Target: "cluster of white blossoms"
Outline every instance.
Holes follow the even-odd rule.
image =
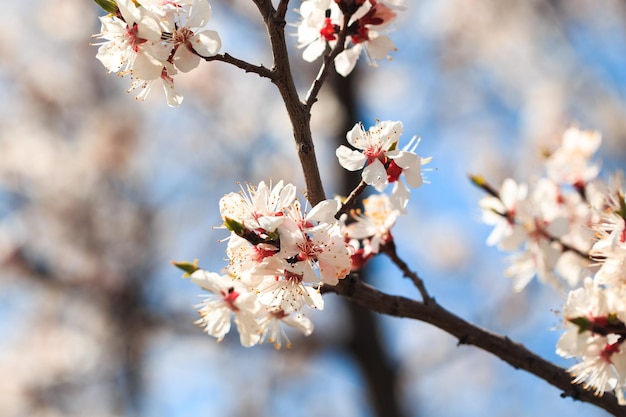
[[[313,324],[303,313],[303,307],[323,309],[324,304],[319,289],[322,284],[335,285],[349,273],[351,268],[350,249],[346,243],[339,223],[334,217],[340,207],[336,200],[325,200],[305,214],[296,196],[296,186],[280,182],[272,186],[262,182],[256,187],[249,185],[240,192],[227,194],[220,201],[220,212],[226,228],[231,231],[227,251],[229,262],[224,275],[217,274],[198,269],[191,274],[191,280],[211,293],[202,303],[199,310],[201,317],[198,322],[207,333],[221,340],[229,330],[232,315],[239,332],[242,345],[249,347],[267,340],[280,348],[286,336],[282,324],[297,328],[307,336],[313,331]]]
[[[335,58],[334,62],[336,71],[343,76],[347,76],[353,70],[360,55],[364,50],[370,64],[376,65],[376,61],[388,57],[389,53],[396,49],[394,43],[385,33],[397,16],[396,12],[402,9],[403,0],[304,0],[299,9],[302,19],[298,26],[298,40],[300,48],[304,48],[303,59],[308,62],[313,62],[326,52],[327,47],[334,48],[339,40],[339,35],[344,23],[345,16],[349,16],[349,20],[346,24],[346,36],[343,51]]]
[[[211,7],[207,0],[143,0],[139,3],[132,0],[109,0],[105,9],[111,13],[99,18],[101,22],[101,32],[93,36],[100,40],[92,45],[99,46],[97,57],[108,71],[123,76],[129,74],[132,78],[131,90],[140,90],[136,98],[143,100],[155,84],[161,84],[166,94],[168,106],[178,106],[184,98],[174,89],[174,77],[179,71],[186,73],[197,67],[202,57],[210,57],[218,53],[221,47],[221,41],[217,32],[205,29],[211,15]]]
[[[575,287],[594,269],[588,255],[591,248],[594,232],[590,225],[598,215],[588,199],[595,198],[594,191],[600,181],[597,177],[599,166],[590,160],[600,144],[601,138],[597,132],[582,131],[573,127],[564,133],[560,147],[552,152],[545,160],[546,175],[528,183],[518,183],[510,178],[504,180],[499,190],[490,190],[490,195],[480,201],[484,222],[495,227],[487,240],[488,245],[497,245],[502,250],[515,252],[505,273],[513,279],[513,288],[520,292],[536,275],[540,281],[549,283],[558,287],[565,283],[570,287]]]
[[[210,335],[221,341],[229,331],[233,320],[240,335],[241,344],[247,347],[268,341],[280,349],[284,340],[290,345],[284,326],[290,326],[309,336],[313,330],[313,324],[302,311],[307,308],[323,310],[324,304],[320,291],[322,285],[336,285],[352,271],[357,271],[386,244],[392,241],[391,228],[406,206],[406,200],[390,197],[386,194],[374,194],[363,201],[363,210],[353,210],[342,216],[338,216],[341,206],[338,200],[326,200],[319,203],[308,212],[304,212],[296,196],[296,186],[281,181],[274,185],[262,182],[257,186],[248,185],[237,193],[230,193],[222,197],[219,204],[224,227],[231,231],[226,251],[229,262],[223,274],[214,273],[198,268],[196,264],[174,263],[187,272],[191,280],[209,293],[198,307],[201,318],[196,322]],[[359,124],[347,134],[348,142],[358,146],[366,137],[369,145],[353,150],[338,150],[338,155],[351,155],[349,169],[355,170],[363,167],[363,178],[381,192],[389,182],[399,182],[400,176],[405,176],[408,183],[416,187],[422,184],[420,168],[423,160],[411,150],[395,151],[403,125],[399,122],[380,122],[368,132],[363,132]],[[360,161],[361,150],[366,157]]]
[[[132,79],[129,91],[138,90],[137,99],[144,100],[155,84],[163,87],[169,107],[181,105],[183,97],[175,90],[174,77],[179,72],[187,73],[197,67],[201,59],[215,56],[221,49],[221,40],[217,32],[205,28],[211,16],[211,7],[207,0],[94,0],[110,14],[100,17],[101,31],[93,37],[98,39],[92,44],[99,47],[97,57],[109,72],[116,73],[121,76],[130,75]],[[304,48],[303,58],[310,63],[325,53],[328,46],[334,47],[340,37],[341,28],[345,27],[345,37],[344,50],[335,57],[334,64],[338,73],[346,77],[353,69],[360,55],[364,50],[370,64],[376,65],[375,61],[388,57],[390,52],[396,49],[394,44],[385,33],[396,19],[396,12],[403,9],[403,0],[304,0],[299,9],[302,18],[298,25],[298,37],[299,47]],[[343,23],[347,15],[348,21]]]
[[[546,158],[546,176],[528,184],[519,184],[511,179],[506,179],[498,192],[475,176],[474,182],[491,194],[481,201],[484,221],[495,226],[488,240],[488,244],[498,244],[502,250],[519,250],[506,272],[513,277],[515,290],[521,290],[535,274],[541,280],[557,285],[567,283],[571,289],[563,312],[566,330],[557,344],[557,353],[565,358],[577,357],[581,361],[569,369],[576,383],[582,383],[599,395],[607,391],[614,391],[621,403],[625,405],[624,390],[626,383],[626,262],[626,193],[622,172],[616,173],[607,182],[598,177],[599,165],[590,160],[602,142],[599,133],[570,128],[563,134],[561,146]]]

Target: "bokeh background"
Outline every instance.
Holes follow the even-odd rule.
[[[285,179],[302,187],[303,183],[284,107],[272,84],[220,62],[204,63],[195,72],[177,77],[178,88],[185,98],[181,108],[167,108],[161,91],[154,90],[146,102],[137,102],[126,91],[130,80],[106,74],[89,43],[91,35],[99,32],[99,7],[84,0],[14,2],[0,29],[0,416],[345,416],[606,416],[604,411],[560,397],[557,389],[475,348],[457,345],[455,339],[427,324],[368,314],[329,294],[324,311],[311,314],[317,329],[308,339],[291,333],[292,349],[276,351],[270,344],[244,350],[233,333],[219,344],[193,325],[199,291],[168,262],[198,258],[204,268],[217,271],[224,267],[224,231],[212,228],[220,223],[217,201],[225,193],[238,190],[237,182]],[[336,146],[356,121],[403,120],[405,141],[418,134],[423,139],[417,152],[433,158],[428,184],[413,193],[408,215],[399,220],[395,232],[400,255],[423,277],[431,293],[449,310],[490,330],[506,334],[563,367],[571,365],[554,354],[565,292],[533,283],[521,294],[512,293],[510,281],[503,276],[506,255],[483,245],[490,228],[481,224],[477,201],[483,195],[468,182],[467,173],[483,174],[495,185],[509,175],[520,181],[541,173],[540,149],[556,145],[563,130],[572,124],[603,132],[601,155],[605,174],[624,167],[626,156],[626,5],[625,1],[560,0],[408,0],[392,37],[399,48],[392,60],[370,68],[363,57],[355,73],[347,80],[336,78],[324,88],[313,114],[314,137],[327,193],[345,193],[348,182],[333,156]],[[251,1],[215,1],[210,28],[220,32],[224,51],[254,63],[272,64],[263,26]],[[385,258],[373,261],[367,278],[383,291],[417,297],[417,292]],[[292,60],[298,84],[304,94],[318,67],[301,61],[293,36]]]

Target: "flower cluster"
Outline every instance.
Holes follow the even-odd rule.
[[[589,254],[600,265],[593,277],[586,278],[582,287],[570,292],[563,313],[566,323],[566,331],[558,342],[557,353],[565,357],[576,357],[582,360],[569,369],[577,382],[581,382],[593,389],[599,395],[606,391],[614,391],[622,405],[626,405],[624,394],[626,386],[626,305],[626,188],[624,184],[623,175],[620,173],[613,176],[608,184],[597,182],[587,188],[590,194],[590,202],[595,215],[590,226],[595,232],[595,239]]]
[[[286,335],[280,324],[292,326],[309,335],[313,329],[312,323],[302,312],[304,306],[322,310],[324,305],[319,289],[322,284],[335,285],[351,271],[350,248],[345,242],[339,223],[334,217],[339,208],[338,202],[331,200],[321,202],[306,214],[296,198],[296,187],[282,182],[272,186],[262,182],[256,187],[249,185],[239,193],[226,194],[220,201],[220,212],[226,228],[231,231],[227,251],[229,262],[226,273],[221,275],[197,269],[191,273],[191,280],[211,293],[199,307],[200,318],[197,323],[204,327],[207,333],[221,340],[230,328],[230,322],[233,315],[240,335],[242,346],[252,346],[268,339],[279,349]]]
[[[229,193],[221,198],[219,205],[224,227],[230,231],[226,252],[230,262],[222,275],[198,268],[196,264],[174,263],[186,271],[191,280],[210,293],[198,307],[201,318],[197,322],[211,335],[221,341],[230,329],[233,317],[243,346],[252,346],[267,340],[280,349],[284,340],[289,344],[283,325],[292,326],[308,336],[313,330],[313,323],[302,313],[305,308],[323,309],[324,304],[320,291],[321,285],[336,285],[352,271],[358,270],[385,245],[392,243],[391,229],[399,215],[405,211],[409,191],[394,191],[391,197],[385,194],[374,194],[363,201],[363,210],[351,210],[348,215],[338,216],[341,208],[339,200],[324,200],[306,213],[296,197],[296,186],[281,181],[274,185],[262,182],[257,186],[248,185],[237,193]],[[415,140],[411,141],[410,150],[396,150],[403,125],[399,122],[380,122],[366,133],[358,123],[347,135],[348,141],[358,149],[353,151],[342,145],[337,151],[341,164],[351,170],[363,169],[363,180],[381,192],[389,182],[398,183],[402,175],[411,186],[416,187],[422,184],[421,165],[427,161],[413,152]]]
[[[137,98],[143,100],[155,84],[161,84],[166,95],[168,105],[177,107],[182,101],[182,96],[174,89],[174,76],[180,71],[186,73],[197,67],[202,57],[209,57],[217,54],[221,47],[221,41],[217,32],[205,28],[211,14],[211,7],[207,0],[142,0],[140,5],[132,0],[118,0],[109,3],[109,14],[100,18],[101,30],[99,34],[93,36],[100,40],[92,45],[99,46],[97,57],[109,72],[114,72],[121,76],[130,74],[132,78],[131,90],[140,90]]]
[[[614,391],[621,403],[625,405],[624,390],[626,383],[626,284],[626,192],[622,173],[614,174],[608,183],[599,178],[599,165],[590,160],[602,142],[599,133],[570,128],[564,133],[560,147],[546,158],[546,176],[530,184],[519,184],[510,178],[504,181],[499,191],[494,190],[479,177],[473,177],[474,182],[490,194],[481,201],[484,221],[495,226],[488,240],[488,244],[497,244],[504,250],[521,250],[513,259],[513,265],[506,271],[513,276],[515,289],[521,290],[535,274],[544,281],[557,284],[565,282],[575,289],[570,291],[563,312],[566,330],[557,344],[557,353],[565,358],[576,357],[582,360],[569,369],[576,383],[582,383],[599,395],[607,391]]]
[[[488,245],[497,245],[502,250],[515,252],[511,259],[511,264],[506,271],[506,275],[512,278],[514,290],[521,291],[535,275],[539,280],[558,287],[565,283],[570,287],[576,287],[593,269],[588,254],[592,244],[593,230],[589,227],[596,215],[589,202],[597,183],[597,165],[590,160],[600,143],[600,136],[595,132],[583,131],[573,127],[564,132],[560,146],[548,155],[545,162],[547,176],[528,183],[519,183],[509,178],[504,180],[499,190],[491,189],[479,176],[472,179],[490,194],[480,201],[484,222],[495,227],[487,240]]]
[[[298,37],[299,47],[304,48],[303,57],[307,62],[313,62],[325,52],[327,47],[334,48],[339,40],[342,27],[346,25],[344,49],[334,60],[335,68],[339,74],[346,76],[353,70],[360,55],[364,50],[370,64],[375,65],[375,61],[388,57],[389,53],[395,49],[395,45],[389,37],[384,34],[396,17],[396,11],[400,10],[402,2],[397,1],[365,0],[304,0],[299,10],[302,19],[298,27]]]

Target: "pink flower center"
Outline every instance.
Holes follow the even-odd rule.
[[[138,26],[135,22],[132,27],[127,27],[126,31],[126,35],[128,38],[129,43],[134,52],[138,52],[139,48],[139,44],[140,45],[148,41],[138,37]]]
[[[389,165],[387,169],[388,183],[392,183],[398,180],[400,176],[403,171],[403,169],[396,164],[395,161],[392,160]]]
[[[239,311],[239,308],[234,304],[236,300],[240,294],[239,293],[235,291],[233,287],[230,287],[227,292],[222,291],[223,300],[228,306],[232,311]]]
[[[336,34],[337,33],[339,29],[337,25],[334,25],[329,17],[327,17],[324,21],[324,25],[320,31],[321,36],[327,41],[335,40],[337,39]]]
[[[193,37],[194,33],[194,32],[187,28],[184,27],[178,30],[177,30],[172,34],[172,38],[175,45],[185,44],[186,43]]]
[[[303,281],[303,276],[293,273],[287,270],[284,271],[284,276],[285,280],[294,282],[299,283]],[[276,277],[277,281],[279,277]]]
[[[363,153],[367,158],[367,163],[370,164],[376,160],[377,159],[381,161],[381,163],[385,164],[387,162],[386,159],[384,151],[382,150],[380,146],[371,146],[369,147],[363,151]]]
[[[619,346],[620,344],[621,343],[617,342],[612,344],[607,344],[601,354],[601,356],[605,361],[610,362],[610,359],[613,354],[619,352]]]

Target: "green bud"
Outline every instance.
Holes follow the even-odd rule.
[[[487,182],[484,177],[480,175],[476,175],[468,174],[468,177],[473,184],[479,188],[480,188],[489,194],[499,199],[500,198],[498,192],[488,183]]]
[[[192,263],[185,261],[178,262],[176,261],[171,261],[171,264],[176,267],[184,271],[183,277],[186,278],[190,277],[191,274],[197,270],[201,268],[198,267],[198,259],[195,259]]]
[[[471,182],[476,186],[480,188],[483,188],[486,183],[486,181],[483,176],[477,175],[468,174],[468,176]]]
[[[241,223],[233,219],[226,217],[225,216],[224,223],[224,224],[228,230],[234,233],[240,237],[244,235],[245,229],[244,225]]]
[[[590,330],[592,322],[587,318],[583,316],[578,317],[566,319],[570,322],[578,326],[579,328],[578,332],[581,333]]]

